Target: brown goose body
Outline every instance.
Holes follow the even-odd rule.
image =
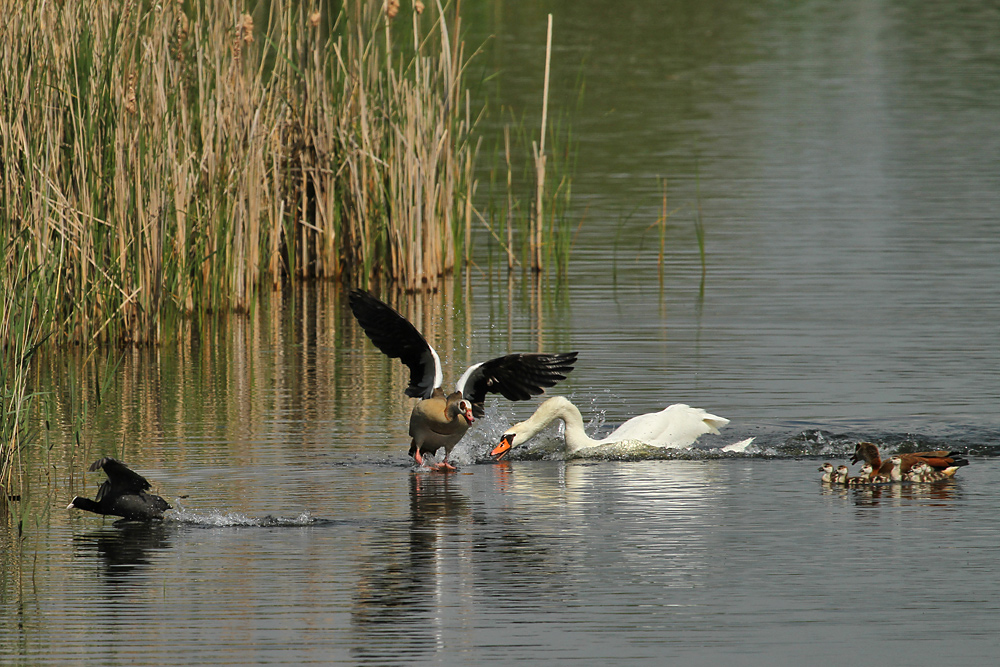
[[[465,407],[470,403],[462,399],[461,391],[447,395],[438,387],[429,399],[422,400],[415,405],[411,413],[409,428],[409,434],[412,439],[408,453],[421,465],[424,454],[434,455],[442,446],[446,452],[445,461],[453,448],[466,433],[475,418],[470,414],[471,408]]]

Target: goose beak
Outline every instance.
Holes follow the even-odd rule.
[[[490,456],[495,458],[496,461],[500,461],[510,450],[512,446],[512,441],[514,437],[514,433],[508,433],[503,435],[498,445],[490,452]]]
[[[469,407],[463,413],[467,421],[470,425],[475,422],[475,418],[472,411],[471,407]]]

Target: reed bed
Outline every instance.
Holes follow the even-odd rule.
[[[67,0],[61,3],[13,3],[0,26],[0,189],[0,241],[25,245],[29,271],[43,271],[52,286],[41,308],[51,313],[55,335],[60,341],[152,343],[160,340],[164,312],[197,313],[250,310],[260,289],[274,288],[287,278],[328,278],[364,283],[377,278],[407,291],[431,290],[469,254],[478,143],[472,135],[480,112],[473,110],[463,79],[468,65],[458,9],[439,4],[357,2],[331,13],[327,2],[273,2],[243,14],[240,3],[216,0],[191,3],[94,0]]]
[[[47,318],[40,304],[44,302],[47,281],[40,271],[31,269],[31,262],[26,245],[19,236],[3,246],[2,260],[7,268],[0,276],[0,492],[0,507],[5,507],[8,500],[19,500],[23,487],[21,452],[32,436],[28,426],[35,397],[30,388],[30,361],[44,340],[42,332],[48,325]]]

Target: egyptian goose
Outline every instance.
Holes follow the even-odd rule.
[[[822,483],[830,484],[834,483],[833,479],[835,472],[833,465],[829,461],[820,466],[817,470],[823,473],[820,479]]]
[[[444,447],[445,456],[442,462],[429,467],[437,471],[456,470],[447,460],[452,449],[459,442],[475,419],[485,416],[484,402],[487,393],[498,393],[510,400],[525,400],[554,385],[572,371],[577,358],[577,352],[553,354],[511,354],[475,364],[467,369],[458,381],[454,392],[446,395],[442,389],[443,374],[439,356],[415,327],[395,310],[369,293],[355,288],[349,295],[350,306],[355,317],[375,346],[390,358],[399,358],[410,370],[410,382],[404,393],[408,396],[421,399],[412,410],[408,432],[412,439],[409,453],[419,465],[423,465],[423,456]]]
[[[103,515],[110,515],[122,517],[127,520],[148,520],[160,518],[170,506],[167,502],[157,495],[146,493],[151,486],[146,479],[112,457],[105,457],[91,464],[89,469],[92,473],[102,468],[109,479],[99,486],[95,501],[76,495],[66,509],[80,509]]]
[[[627,442],[637,442],[652,446],[671,449],[689,448],[701,434],[710,433],[719,434],[719,428],[728,424],[729,420],[708,413],[704,410],[681,404],[672,405],[659,412],[645,414],[631,418],[602,440],[594,440],[585,433],[582,417],[578,408],[565,397],[555,396],[543,402],[529,419],[514,425],[504,433],[499,444],[489,453],[498,460],[508,453],[510,449],[528,441],[556,420],[562,420],[565,424],[564,436],[567,453],[571,455],[583,449]]]
[[[900,454],[901,463],[900,474],[908,473],[913,465],[921,461],[936,470],[942,470],[952,467],[958,467],[968,465],[968,460],[962,458],[961,452],[944,450],[930,451]],[[858,442],[851,463],[855,463],[864,460],[873,466],[870,476],[873,480],[879,476],[889,478],[892,468],[892,461],[883,461],[880,456],[878,448],[873,442]]]

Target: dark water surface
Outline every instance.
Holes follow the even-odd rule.
[[[667,452],[668,461],[565,461],[553,450],[554,430],[506,464],[488,464],[486,454],[505,429],[535,408],[498,399],[455,453],[461,472],[448,476],[414,472],[405,454],[409,410],[402,365],[384,359],[357,329],[337,286],[304,286],[265,300],[250,318],[179,331],[159,349],[86,357],[72,350],[40,361],[36,382],[48,405],[27,463],[31,484],[0,530],[0,664],[474,664],[485,663],[752,665],[827,663],[995,665],[1000,653],[1000,526],[997,519],[1000,439],[1000,70],[996,9],[989,3],[766,2],[762,3],[467,2],[472,43],[496,32],[484,51],[485,66],[504,70],[491,99],[533,119],[539,112],[546,12],[556,14],[553,107],[575,95],[574,82],[583,62],[586,101],[571,121],[580,144],[573,213],[577,234],[567,281],[507,280],[483,231],[468,280],[402,306],[441,352],[450,384],[467,364],[511,351],[580,350],[579,367],[558,389],[578,403],[592,432],[680,401],[733,420],[693,452]],[[815,468],[824,460],[845,463],[858,439],[874,439],[886,450],[948,447],[970,452],[971,463],[948,484],[860,490],[822,488]],[[149,478],[175,508],[161,526],[124,526],[63,508],[74,494],[95,492],[100,475],[83,471],[100,455],[115,454]],[[667,177],[671,207],[662,273],[658,264],[661,183]],[[693,226],[699,210],[707,236],[704,278]],[[717,447],[754,436],[747,456],[720,455]]]

